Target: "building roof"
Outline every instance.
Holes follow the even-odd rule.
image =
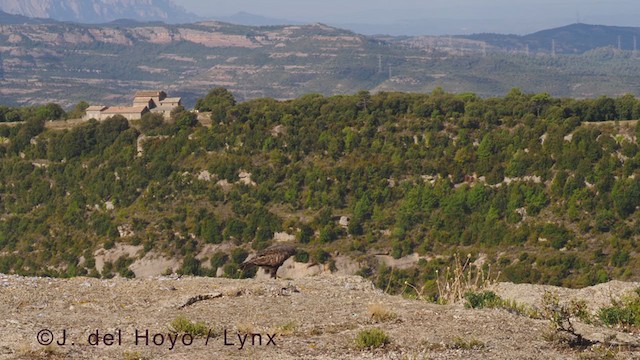
[[[146,106],[150,108],[152,108],[156,107],[157,104],[152,100],[154,99],[146,98],[135,98],[133,102],[133,106],[135,107],[142,106]]]
[[[108,114],[131,114],[129,113],[141,114],[148,107],[144,106],[135,106],[131,107],[110,107],[103,111],[103,113]]]
[[[98,105],[93,105],[95,106],[90,106],[85,110],[88,111],[102,111],[106,109],[107,108],[106,106]]]
[[[135,98],[142,97],[161,97],[161,94],[167,94],[163,91],[137,91],[134,96]]]
[[[166,105],[161,105],[150,110],[153,112],[170,111],[174,110],[176,107],[172,105],[168,105],[164,104]]]
[[[181,97],[172,97],[170,98],[168,97],[162,100],[161,99],[161,103],[169,102],[170,103],[176,103],[181,102]]]

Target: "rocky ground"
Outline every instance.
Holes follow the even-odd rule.
[[[324,275],[293,280],[242,280],[163,277],[130,280],[120,279],[104,280],[81,278],[63,280],[0,275],[0,359],[246,359],[440,359],[459,358],[530,359],[598,358],[608,355],[618,358],[640,358],[640,353],[632,347],[604,349],[598,347],[576,350],[550,340],[549,322],[512,314],[500,309],[467,310],[461,305],[440,305],[385,294],[360,277]],[[545,289],[555,290],[564,301],[573,297],[587,300],[591,311],[638,287],[638,283],[614,282],[580,290],[572,290],[529,285],[497,284],[494,289],[500,296],[533,306],[539,306]],[[381,329],[391,337],[390,344],[379,350],[358,350],[354,340],[360,331],[375,327]],[[619,343],[640,344],[640,334],[623,333],[613,329],[585,325],[579,329],[593,339],[613,339]],[[171,322],[179,316],[205,323],[211,334],[192,339],[172,332]],[[372,304],[380,311],[393,314],[386,319],[373,320],[371,314]],[[249,339],[243,346],[240,341],[246,333],[262,334],[262,347],[256,336],[254,346]],[[53,339],[53,345],[43,346],[37,342],[49,343]],[[67,340],[64,346],[56,345],[63,340]],[[271,336],[274,343],[267,343]]]

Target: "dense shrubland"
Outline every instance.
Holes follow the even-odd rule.
[[[238,266],[249,247],[260,250],[270,244],[275,232],[286,231],[295,235],[304,248],[295,258],[330,264],[335,250],[369,263],[360,272],[391,292],[402,288],[405,281],[425,284],[434,294],[437,274],[455,252],[471,253],[473,261],[485,253],[487,262],[500,270],[504,280],[582,287],[616,278],[636,278],[639,273],[636,248],[640,230],[638,207],[640,203],[638,127],[616,121],[640,118],[640,102],[632,96],[580,100],[552,98],[546,94],[525,94],[515,89],[502,98],[483,99],[471,94],[451,95],[438,90],[430,94],[385,93],[327,97],[312,94],[282,102],[267,98],[238,103],[224,89],[216,89],[196,103],[199,110],[212,112],[212,127],[197,126],[195,116],[183,111],[173,115],[175,122],[166,125],[151,117],[130,124],[120,117],[102,122],[91,121],[67,131],[44,130],[43,118],[31,117],[22,125],[0,129],[0,272],[57,276],[99,275],[94,267],[93,251],[122,242],[144,246],[144,252],[153,251],[184,259],[183,273],[211,275],[210,265],[223,268],[228,276],[238,276]],[[392,270],[367,259],[372,250],[387,250],[396,259],[415,252],[432,257],[411,270]],[[204,245],[231,242],[239,248],[235,253],[218,253],[203,263],[194,257]],[[118,226],[129,225],[135,235],[121,238]],[[255,185],[242,183],[239,173],[249,172]],[[137,151],[138,138],[146,133],[142,154]],[[348,227],[338,225],[339,216],[351,217]],[[212,175],[211,181],[199,175],[205,171]],[[226,180],[231,186],[222,186],[217,181]],[[584,123],[617,120],[607,123]]]

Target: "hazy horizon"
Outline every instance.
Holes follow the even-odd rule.
[[[216,18],[226,17],[242,12],[269,18],[308,23],[319,22],[346,27],[356,31],[367,33],[387,33],[413,35],[428,31],[432,34],[487,32],[496,32],[522,34],[578,22],[594,24],[625,26],[640,26],[640,3],[627,0],[603,1],[599,0],[581,1],[576,0],[540,1],[535,2],[519,0],[512,1],[504,0],[479,1],[465,0],[450,1],[442,0],[423,1],[407,0],[399,0],[392,2],[377,0],[359,0],[343,1],[329,0],[322,2],[283,0],[275,0],[267,3],[253,0],[239,0],[234,2],[201,0],[184,0],[175,2],[190,11],[203,17]]]

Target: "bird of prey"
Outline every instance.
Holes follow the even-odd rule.
[[[287,244],[279,244],[270,247],[264,250],[260,251],[253,257],[244,261],[241,265],[242,270],[255,266],[261,267],[268,271],[271,277],[275,279],[278,268],[290,257],[296,253],[296,249],[294,246]]]

